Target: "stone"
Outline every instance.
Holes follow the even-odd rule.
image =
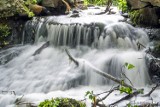
[[[139,0],[127,0],[128,5],[131,6],[131,9],[140,9],[145,7],[150,4],[147,2],[143,2]]]
[[[140,0],[143,2],[147,2],[151,3],[151,5],[160,7],[160,0]]]
[[[42,6],[48,7],[52,7],[56,8],[57,7],[60,0],[43,0],[42,2]]]
[[[80,17],[79,14],[80,13],[75,13],[70,16],[70,17],[77,18],[75,17]]]

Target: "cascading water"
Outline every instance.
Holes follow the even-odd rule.
[[[137,45],[138,42],[146,46],[149,41],[146,33],[141,30],[135,28],[128,24],[117,21],[124,19],[118,15],[102,15],[98,16],[92,15],[85,15],[78,18],[71,18],[68,16],[46,17],[44,18],[35,18],[32,20],[27,22],[24,30],[22,43],[26,43],[31,40],[34,35],[35,37],[35,45],[27,45],[20,48],[16,48],[17,50],[21,50],[18,56],[11,60],[6,64],[2,63],[0,66],[0,90],[5,91],[14,90],[18,95],[34,93],[46,93],[54,91],[60,95],[54,94],[53,93],[53,97],[65,95],[61,94],[56,90],[63,90],[64,92],[70,89],[74,92],[78,88],[75,88],[81,86],[79,89],[83,87],[90,87],[94,86],[99,87],[111,85],[116,84],[111,81],[104,78],[96,73],[92,72],[93,65],[99,69],[103,71],[112,75],[117,78],[121,78],[121,74],[123,71],[126,75],[132,82],[134,86],[142,86],[146,85],[150,83],[149,75],[148,74],[144,56],[146,55],[142,50],[138,51],[139,47]],[[70,63],[67,55],[64,50],[64,48],[68,48],[70,52],[73,56],[77,57],[81,63],[80,67],[76,67],[74,63]],[[14,97],[6,103],[5,99],[9,98],[2,95],[0,97],[0,106],[4,107],[8,105],[12,105],[14,102]],[[45,41],[49,41],[51,45],[47,48],[43,49],[41,53],[34,56],[33,54]],[[133,64],[135,67],[133,70],[129,71],[123,68],[125,62]],[[27,101],[32,101],[32,94]],[[52,98],[43,96],[43,98],[38,100],[39,101],[46,98]],[[0,53],[0,56],[4,58],[5,56]],[[69,92],[70,96],[74,96],[74,95]],[[7,49],[6,52],[11,53]],[[128,79],[125,81],[129,83]],[[37,94],[40,96],[42,94]],[[37,103],[36,101],[33,103]]]

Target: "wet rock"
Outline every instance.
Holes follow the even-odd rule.
[[[154,41],[154,45],[153,43],[154,46],[152,50],[152,56],[153,54],[156,58],[160,58],[160,41]]]
[[[139,0],[127,0],[128,5],[130,5],[131,9],[138,9],[146,7],[148,4],[149,6],[149,3],[143,2],[142,2]]]
[[[96,7],[92,4],[88,4],[87,7]]]
[[[52,7],[56,8],[58,5],[59,0],[42,0],[42,6],[48,7]]]
[[[72,13],[74,14],[75,13],[79,13],[81,11],[75,10],[73,10]]]
[[[79,14],[80,13],[75,13],[70,16],[71,17],[75,18],[76,17],[80,17]]]
[[[130,13],[130,17],[133,23],[137,25],[146,26],[152,26],[156,27],[160,26],[159,22],[159,18],[160,14],[159,16],[159,10],[160,8],[155,7],[153,8],[147,7],[145,8],[140,9],[138,10],[134,10],[131,12]]]
[[[129,18],[129,17],[128,13],[124,13],[121,15],[125,18]]]
[[[146,54],[146,61],[148,66],[149,72],[152,82],[156,83],[159,82],[160,82],[160,59],[158,58],[156,58],[150,54]]]
[[[160,7],[160,0],[141,0],[142,2],[146,2],[147,4],[147,2],[154,6],[156,6]]]
[[[160,29],[158,28],[145,28],[142,30],[146,31],[151,41],[152,40],[160,41],[160,34],[159,36],[160,32]]]

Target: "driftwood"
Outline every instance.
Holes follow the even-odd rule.
[[[34,52],[33,56],[34,56],[41,53],[43,49],[47,48],[50,44],[50,42],[48,41],[45,43],[39,48]]]
[[[125,100],[131,99],[132,97],[136,96],[142,92],[140,90],[136,90],[136,91],[132,93],[127,95],[119,100],[109,105],[110,106],[112,106]],[[141,89],[142,91],[144,90],[142,89]]]
[[[122,81],[116,78],[109,74],[102,71],[98,69],[92,65],[93,67],[92,66],[93,72],[94,72],[102,76],[115,82],[119,84],[122,84]],[[79,65],[79,61],[72,56],[66,48],[65,50],[67,54],[71,61],[72,60],[78,67]],[[129,87],[135,90],[137,89],[132,86],[124,82],[123,85],[124,86]]]

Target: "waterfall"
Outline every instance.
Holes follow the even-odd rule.
[[[127,83],[131,83],[121,75],[123,73],[131,80],[134,86],[144,86],[150,83],[150,79],[148,74],[147,67],[145,61],[145,54],[142,49],[136,43],[140,43],[147,47],[149,40],[147,34],[143,31],[130,25],[123,22],[118,21],[124,18],[119,16],[105,15],[107,16],[101,15],[103,16],[83,16],[79,18],[71,18],[67,16],[48,17],[40,18],[34,18],[26,23],[23,34],[23,42],[25,46],[19,48],[15,48],[20,52],[14,58],[10,59],[4,63],[0,63],[0,70],[1,74],[0,79],[0,90],[14,90],[20,95],[26,93],[46,93],[57,90],[66,90],[80,86],[106,86],[116,84],[110,80],[103,77],[91,71],[93,67],[95,67],[120,79],[124,79]],[[72,62],[70,62],[67,55],[64,50],[64,48],[68,48],[71,54],[77,58],[82,64],[78,67]],[[41,53],[34,56],[33,54],[45,41],[49,41],[51,45],[47,48],[43,49]],[[134,65],[136,67],[132,70],[128,70],[123,67],[126,62]],[[9,54],[13,53],[14,47],[9,50],[5,50],[3,51]],[[25,45],[25,44],[30,42],[34,40],[34,45]],[[5,59],[5,55],[0,53],[0,58]]]

